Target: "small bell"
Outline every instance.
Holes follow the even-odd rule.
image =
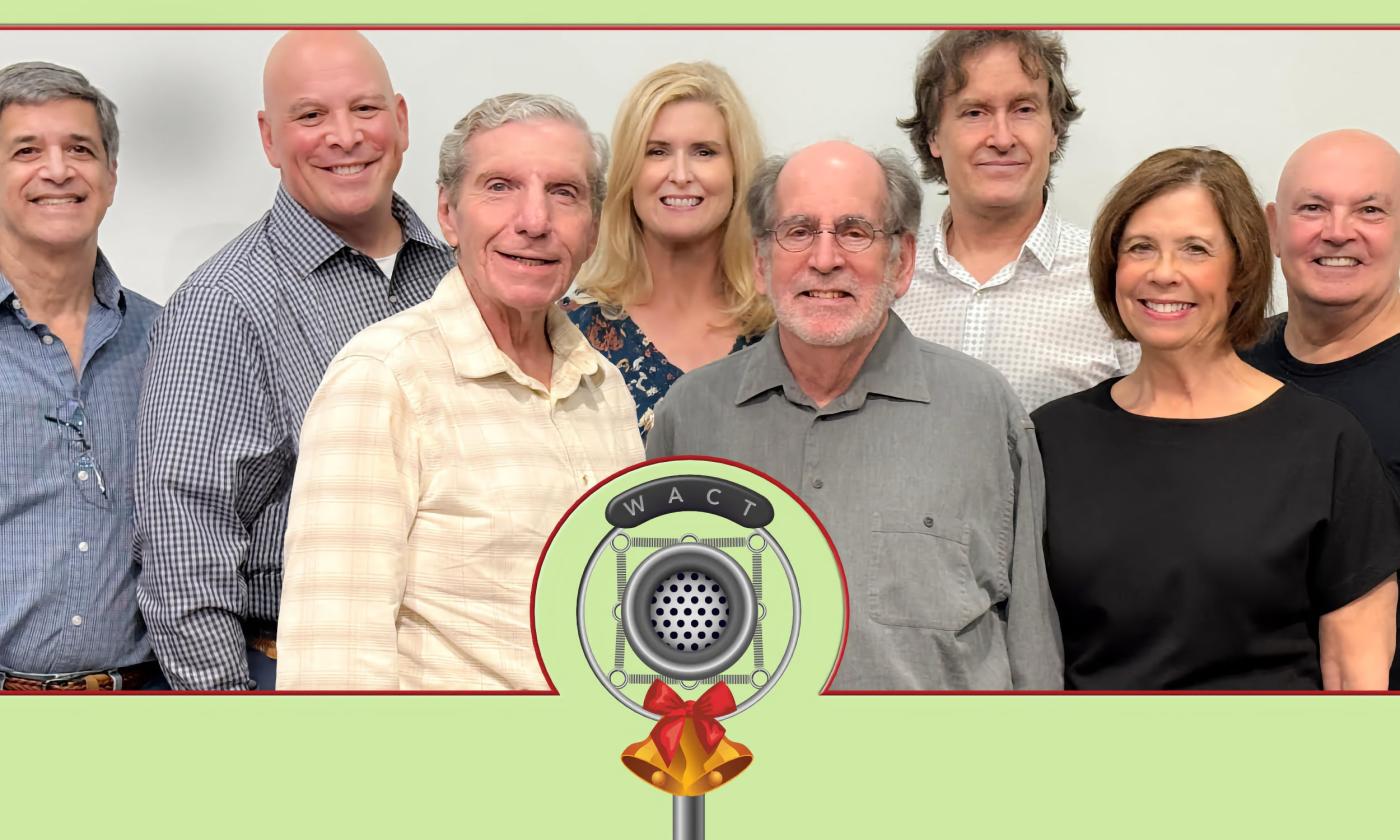
[[[621,756],[623,764],[634,774],[658,789],[675,796],[701,796],[725,784],[749,766],[753,759],[751,751],[740,743],[722,737],[713,751],[707,751],[697,734],[693,720],[686,718],[684,722],[678,748],[668,765],[651,737],[628,747]]]

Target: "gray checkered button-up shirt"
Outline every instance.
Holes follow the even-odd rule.
[[[404,230],[405,244],[388,279],[370,256],[355,251],[280,189],[272,209],[202,266],[176,290],[155,327],[140,412],[136,486],[137,558],[142,565],[137,593],[156,653],[173,688],[184,690],[236,690],[249,688],[244,622],[277,620],[282,576],[282,544],[303,416],[328,364],[348,340],[365,327],[427,299],[454,262],[453,253],[430,232],[402,199],[395,195],[392,212]]]

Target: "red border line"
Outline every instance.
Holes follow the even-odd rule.
[[[237,23],[221,24],[122,24],[108,23],[82,24],[39,23],[35,24],[0,24],[0,31],[280,31],[311,29],[322,30],[393,31],[794,31],[934,31],[985,29],[1018,30],[1094,31],[1399,31],[1399,23],[1351,24],[1308,23],[1298,24],[1062,24],[950,24],[922,23],[884,24],[638,24],[386,24],[302,23],[276,24]]]
[[[849,589],[839,553],[824,525],[806,503],[782,483],[750,465],[718,457],[692,455],[647,460],[617,471],[588,489],[565,512],[544,544],[532,581],[530,605],[532,645],[548,690],[372,691],[140,691],[104,692],[70,691],[0,692],[0,697],[35,696],[277,696],[362,696],[385,697],[432,696],[559,696],[542,658],[535,623],[535,598],[544,557],[565,519],[603,484],[640,467],[676,460],[694,460],[720,463],[755,474],[786,492],[815,522],[831,550],[841,582],[844,613],[842,639],[834,665],[819,696],[965,696],[969,697],[1040,696],[1138,696],[1161,697],[1241,696],[1392,696],[1400,691],[980,691],[902,690],[862,691],[830,688],[844,655],[850,623]],[[1079,31],[1329,31],[1397,31],[1400,24],[1013,24],[802,24],[346,24],[342,23],[260,24],[0,24],[0,31],[281,31],[305,29],[378,31],[918,31],[989,29]]]

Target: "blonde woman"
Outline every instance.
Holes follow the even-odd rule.
[[[674,381],[685,372],[718,359],[755,341],[772,323],[771,305],[757,290],[753,270],[753,249],[743,197],[763,153],[755,121],[729,74],[711,63],[670,64],[644,77],[620,108],[612,135],[613,162],[609,174],[596,254],[580,273],[577,296],[561,303],[592,344],[621,370],[636,403],[642,436],[650,430],[654,408]]]

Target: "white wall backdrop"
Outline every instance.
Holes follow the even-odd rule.
[[[911,152],[894,119],[911,113],[913,65],[930,31],[382,31],[367,33],[386,58],[395,86],[409,101],[411,143],[397,186],[433,228],[435,150],[451,124],[485,96],[514,90],[556,93],[573,101],[598,131],[608,134],[617,103],[641,75],[669,61],[709,59],[731,71],[758,115],[768,152],[785,151],[828,136]],[[1311,135],[1333,128],[1359,126],[1400,142],[1400,106],[1396,106],[1394,61],[1400,32],[1074,31],[1063,33],[1071,56],[1069,75],[1087,112],[1076,126],[1056,175],[1056,201],[1069,218],[1087,227],[1108,189],[1144,156],[1172,145],[1212,145],[1238,157],[1265,199],[1271,197],[1280,168],[1292,149]],[[117,199],[101,231],[101,243],[126,285],[163,302],[190,271],[270,206],[278,177],[262,155],[255,118],[261,99],[260,73],[267,50],[280,33],[267,31],[0,31],[0,61],[48,60],[80,69],[118,103],[122,135]],[[924,220],[936,219],[945,202],[930,188]]]

